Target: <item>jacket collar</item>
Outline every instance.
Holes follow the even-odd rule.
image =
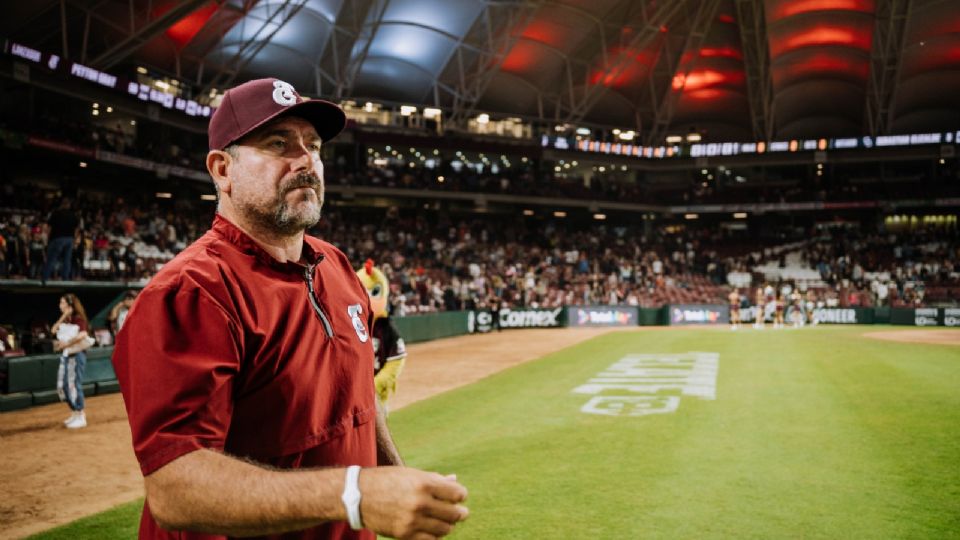
[[[270,266],[281,270],[288,269],[294,269],[298,272],[302,271],[303,264],[296,262],[288,262],[284,263],[277,260],[258,244],[246,233],[218,212],[214,219],[211,229],[215,234],[225,241],[234,246],[242,253],[249,255]],[[303,244],[302,261],[309,266],[313,266],[321,262],[324,258],[324,253],[312,244],[309,237],[305,235]]]

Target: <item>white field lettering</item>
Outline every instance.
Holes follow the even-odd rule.
[[[625,356],[571,392],[593,396],[580,410],[585,413],[612,416],[639,416],[676,412],[683,396],[694,397],[706,400],[716,400],[716,379],[719,367],[719,354],[711,352],[689,352],[674,354],[633,354]]]

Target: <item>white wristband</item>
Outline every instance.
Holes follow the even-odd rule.
[[[344,489],[341,498],[345,508],[347,516],[351,529],[355,530],[359,530],[363,529],[360,511],[360,503],[362,495],[359,489],[358,480],[361,467],[356,465],[347,467],[346,471]]]

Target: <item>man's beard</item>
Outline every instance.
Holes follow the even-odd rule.
[[[322,179],[315,174],[303,172],[299,174],[288,182],[279,186],[273,204],[266,208],[252,204],[244,204],[242,210],[260,227],[284,236],[288,236],[300,233],[313,226],[320,220],[324,196],[324,188]],[[306,199],[300,198],[291,205],[287,200],[289,192],[304,187],[313,189],[319,201],[315,207],[297,209],[293,207],[306,203]],[[305,193],[300,197],[308,197]]]

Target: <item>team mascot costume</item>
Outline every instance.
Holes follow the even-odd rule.
[[[372,333],[375,358],[375,386],[379,401],[386,408],[387,399],[396,392],[396,383],[405,363],[406,355],[405,344],[389,315],[387,298],[389,290],[389,282],[380,269],[373,266],[373,261],[369,258],[357,274],[370,296],[371,306],[375,319]]]

